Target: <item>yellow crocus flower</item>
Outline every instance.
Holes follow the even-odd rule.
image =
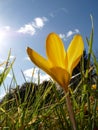
[[[81,35],[75,35],[68,48],[67,51],[65,50],[64,45],[62,41],[59,36],[55,33],[50,33],[47,38],[46,41],[46,50],[47,58],[42,57],[42,56],[33,50],[31,48],[27,47],[27,52],[32,62],[36,65],[43,70],[53,78],[65,91],[66,92],[68,91],[68,87],[72,74],[73,69],[76,67],[80,60],[83,53],[84,47],[83,39],[82,39]]]
[[[42,56],[33,50],[31,48],[27,47],[27,52],[32,62],[47,73],[48,74],[64,89],[65,93],[68,92],[68,87],[72,74],[73,69],[76,67],[80,60],[83,53],[84,47],[83,39],[82,39],[81,35],[75,35],[68,48],[67,51],[65,50],[64,45],[62,41],[59,36],[55,33],[50,33],[47,38],[46,41],[46,50],[47,58],[42,57]],[[72,107],[71,101],[69,95],[67,95],[66,98],[67,107],[69,112],[70,119],[72,123],[73,127],[74,130],[76,130],[76,124],[74,116],[74,113]]]

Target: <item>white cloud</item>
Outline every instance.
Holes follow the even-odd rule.
[[[79,29],[75,29],[76,34],[77,33],[80,33]]]
[[[37,71],[33,69],[35,68],[30,68],[32,69],[28,69],[23,72],[27,79],[32,77],[34,73],[34,71]]]
[[[32,69],[28,69],[23,72],[27,80],[30,81],[31,79],[32,78],[33,78],[33,82],[38,83],[38,78],[39,68],[30,68]],[[49,80],[50,78],[50,76],[40,71],[40,77],[39,75],[40,79],[40,83],[41,83],[46,80]]]
[[[34,35],[36,32],[36,30],[42,28],[45,24],[46,20],[47,21],[49,20],[45,17],[36,17],[32,22],[24,25],[25,26],[19,27],[21,28],[17,31],[18,33],[27,34]]]
[[[65,34],[59,34],[59,35],[61,39],[65,38]]]
[[[45,24],[45,23],[48,19],[45,17],[39,18],[41,17],[38,17],[34,19],[34,23],[33,21],[32,24],[35,28],[42,28]]]
[[[60,38],[64,40],[66,40],[66,38],[65,34],[59,34]]]
[[[74,29],[74,31],[71,30],[69,31],[65,34],[59,34],[60,38],[64,40],[66,40],[71,37],[71,36],[75,34],[80,33],[78,29]]]
[[[72,31],[68,31],[66,35],[67,38],[74,34],[74,32]]]
[[[18,33],[27,34],[34,35],[36,31],[35,32],[35,28],[31,25],[33,24],[27,24],[22,27],[19,27],[21,28],[17,31]]]
[[[68,38],[73,35],[81,32],[77,29],[74,29],[74,31],[71,30],[67,32],[66,37]]]
[[[73,35],[74,34],[79,33],[79,30],[77,29],[73,30],[75,31],[71,31],[71,30],[67,32],[66,36],[67,38]]]

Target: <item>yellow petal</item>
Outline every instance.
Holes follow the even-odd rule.
[[[68,69],[69,73],[72,73],[73,70],[79,62],[81,58],[82,54],[83,56],[84,45],[82,37],[79,35],[75,35],[69,46],[67,51],[68,63]]]
[[[47,60],[40,55],[36,52],[30,48],[28,46],[27,51],[28,55],[33,63],[43,70],[48,74],[62,87],[67,91],[68,89],[68,85],[70,80],[70,76],[68,72],[65,70],[59,67],[57,67],[51,68],[51,66],[48,60]]]
[[[70,76],[68,72],[66,70],[59,67],[53,67],[52,69],[51,67],[52,77],[63,89],[67,91],[68,89],[69,82],[70,80]]]
[[[64,68],[65,66],[65,58],[66,54],[63,42],[62,41],[57,34],[53,33],[50,33],[47,38],[46,43],[46,50],[47,56],[50,62],[55,66],[59,66]]]
[[[36,52],[30,48],[28,47],[27,46],[27,51],[28,55],[33,63],[43,70],[48,74],[51,76],[50,68],[50,64],[49,64],[48,60],[47,60],[40,55]]]

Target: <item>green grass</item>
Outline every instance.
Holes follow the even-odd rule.
[[[93,43],[93,37],[94,33],[93,20],[92,23],[92,28],[90,36],[90,38],[86,38],[88,46],[87,59],[87,66],[85,70],[84,62],[84,58],[82,58],[80,65],[80,75],[78,81],[77,80],[78,76],[74,74],[74,80],[73,79],[69,86],[70,92],[71,93],[64,94],[63,90],[61,89],[58,90],[56,86],[55,82],[48,82],[46,86],[44,85],[46,84],[40,84],[36,85],[32,82],[32,78],[30,83],[27,83],[23,74],[25,84],[20,88],[19,87],[16,80],[12,66],[14,63],[14,61],[10,62],[10,53],[9,53],[7,61],[5,65],[5,69],[4,70],[0,75],[0,85],[3,84],[4,86],[4,81],[8,73],[12,70],[13,76],[12,82],[13,82],[16,88],[11,90],[4,98],[0,104],[0,130],[73,130],[73,127],[70,120],[66,104],[66,98],[67,94],[69,94],[70,97],[72,102],[72,106],[74,111],[77,128],[77,130],[97,130],[98,128],[98,62],[96,57],[92,49]],[[96,89],[92,89],[92,84],[96,84]],[[25,89],[24,93],[19,90],[24,90],[22,89],[25,88]],[[40,78],[39,74],[38,73],[38,78]],[[73,80],[74,82],[77,81],[74,85]],[[92,64],[91,66],[91,62],[92,60]],[[9,61],[9,65],[7,64]],[[91,19],[92,21],[92,16]]]

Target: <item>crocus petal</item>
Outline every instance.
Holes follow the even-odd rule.
[[[51,67],[52,77],[63,89],[67,92],[70,79],[70,75],[66,70],[59,67],[53,67],[52,69]]]
[[[68,85],[70,80],[70,76],[68,72],[65,70],[59,67],[57,67],[51,68],[51,66],[48,60],[47,60],[40,55],[36,52],[30,48],[28,47],[27,46],[27,51],[28,55],[33,63],[43,70],[48,74],[60,85],[62,86],[60,87],[63,87],[67,92],[68,88]]]
[[[28,55],[33,63],[43,70],[44,71],[51,76],[50,65],[48,61],[49,60],[47,60],[40,55],[36,52],[30,48],[28,47],[27,46],[27,51]]]
[[[47,56],[49,60],[53,65],[62,67],[63,69],[65,66],[65,58],[66,54],[64,46],[62,41],[57,34],[53,33],[50,33],[47,38],[46,43],[46,50]]]
[[[73,70],[79,62],[83,53],[84,47],[84,45],[82,37],[79,35],[75,35],[69,46],[67,51],[68,63],[68,70],[71,74]]]

